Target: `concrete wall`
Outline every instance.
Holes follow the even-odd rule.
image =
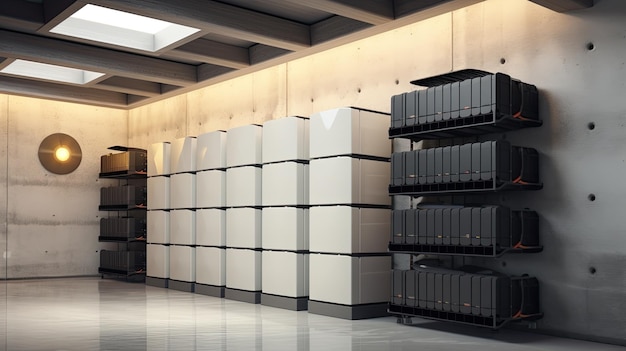
[[[3,170],[0,174],[1,193],[0,250],[6,253],[6,277],[11,278],[85,275],[97,274],[99,249],[106,246],[98,242],[100,216],[107,214],[98,211],[99,197],[99,188],[113,181],[99,180],[100,156],[108,152],[107,147],[113,145],[125,145],[127,141],[127,111],[13,96],[0,95],[0,133],[4,136],[0,150],[0,163]],[[60,132],[71,135],[78,141],[82,150],[82,162],[74,172],[67,175],[56,175],[45,170],[38,160],[38,146],[47,135]]]
[[[496,201],[515,207],[529,207],[539,211],[544,252],[530,256],[510,255],[491,262],[480,262],[510,274],[527,273],[539,277],[545,317],[536,324],[539,331],[626,344],[626,318],[622,311],[626,306],[626,279],[622,269],[626,264],[623,205],[620,177],[626,170],[626,107],[622,97],[626,83],[626,3],[619,0],[596,0],[594,8],[565,14],[556,13],[524,0],[489,0],[479,4],[341,47],[213,86],[182,96],[130,111],[129,118],[129,141],[133,146],[146,147],[151,143],[283,117],[289,115],[309,115],[314,112],[341,106],[356,106],[389,112],[389,96],[412,89],[409,80],[464,68],[473,68],[503,72],[538,86],[540,90],[541,112],[544,123],[542,128],[492,136],[509,139],[515,144],[536,147],[541,155],[540,169],[545,188],[538,192],[498,196]],[[588,199],[589,193],[596,196],[595,202]],[[592,121],[596,128],[588,129]]]

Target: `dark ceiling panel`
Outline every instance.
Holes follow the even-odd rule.
[[[313,24],[328,18],[334,15],[333,13],[326,12],[307,6],[307,0],[288,1],[282,0],[221,0],[220,2],[226,3],[240,7],[279,17],[308,25]]]

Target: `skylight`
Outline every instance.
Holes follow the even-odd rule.
[[[88,83],[104,75],[104,73],[83,70],[61,66],[17,59],[4,68],[0,70],[0,73],[54,81],[61,82],[83,85]]]
[[[155,52],[198,32],[199,29],[112,9],[91,4],[87,4],[69,17],[50,30],[50,32],[105,43],[147,51]]]

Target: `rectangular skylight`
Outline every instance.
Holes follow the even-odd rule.
[[[69,17],[50,30],[53,33],[142,50],[146,51],[155,52],[198,32],[199,29],[112,9],[91,4],[87,4]]]
[[[90,82],[104,75],[104,73],[83,70],[61,66],[17,59],[1,70],[0,73],[22,76],[41,79],[82,85]]]

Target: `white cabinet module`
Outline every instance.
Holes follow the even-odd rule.
[[[387,114],[351,108],[338,108],[313,114],[310,118],[310,157],[315,158],[332,156],[356,154],[389,158],[391,153],[391,142],[388,137],[388,131],[391,117]]]
[[[226,246],[240,248],[261,248],[261,216],[262,212],[260,209],[250,208],[230,208],[226,210]]]
[[[149,177],[163,175],[170,175],[170,160],[171,144],[167,142],[158,142],[150,145],[147,151],[147,174]]]
[[[170,209],[196,208],[196,174],[188,173],[180,173],[178,174],[174,174],[170,176]]]
[[[308,296],[308,270],[309,272],[308,263],[309,255],[290,252],[276,251],[263,251],[262,256],[262,293],[290,297],[303,297]]]
[[[215,131],[206,133],[197,136],[196,157],[196,167],[198,171],[226,168],[226,143],[227,133],[224,131]]]
[[[229,288],[250,291],[261,291],[261,252],[259,251],[243,249],[236,249],[226,248],[226,286]]]
[[[198,208],[218,208],[226,206],[226,171],[218,170],[211,170],[209,171],[204,171],[196,173],[196,204]]]
[[[209,246],[226,246],[226,210],[220,209],[198,209],[196,212],[196,245]]]
[[[164,244],[170,244],[170,237],[169,232],[170,228],[169,219],[169,211],[147,211],[147,243]]]
[[[226,163],[227,167],[231,167],[247,165],[256,165],[262,163],[262,154],[261,150],[262,146],[262,127],[257,125],[246,125],[228,130],[228,135],[226,145]]]
[[[170,246],[163,245],[157,244],[146,244],[146,264],[147,268],[146,275],[150,277],[165,279],[170,278]]]
[[[195,259],[196,283],[217,286],[226,286],[226,249],[210,247],[196,247]]]
[[[290,207],[268,207],[262,209],[262,247],[265,249],[299,251],[309,249],[309,209]]]
[[[386,209],[364,208],[357,208],[345,206],[325,206],[309,208],[310,222],[309,240],[310,244],[309,250],[313,252],[342,253],[348,254],[355,253],[386,253],[389,240],[389,232],[391,211]]]
[[[172,210],[170,213],[170,244],[187,245],[195,245],[195,227],[196,223],[195,218],[195,211],[191,210]]]
[[[170,177],[162,176],[155,177],[149,177],[147,180],[147,209],[149,210],[166,209],[164,210],[170,209]]]
[[[197,156],[196,154],[197,138],[189,136],[182,138],[178,138],[171,143],[170,166],[171,174],[187,172],[196,172],[196,160]]]
[[[322,159],[311,160],[309,168],[309,199],[311,205],[340,204],[357,204],[390,205],[391,201],[388,192],[390,176],[390,162],[377,161],[365,159],[359,159],[348,157],[334,157]]]
[[[262,201],[264,206],[291,206],[308,205],[309,183],[308,185],[309,166],[305,164],[293,162],[281,162],[279,163],[268,164],[263,166],[262,189]]]
[[[379,303],[388,301],[390,294],[391,256],[356,257],[341,255],[313,254],[309,258],[310,262],[309,279],[309,299],[317,301],[346,305],[355,305],[373,303]]]
[[[170,279],[186,282],[195,282],[195,247],[172,245],[170,248]]]
[[[263,124],[262,157],[264,163],[300,160],[309,160],[309,120],[305,118],[291,116],[283,118],[268,121]]]
[[[261,206],[262,178],[262,171],[260,167],[247,166],[243,167],[230,168],[226,170],[226,202],[228,207],[249,206]]]

